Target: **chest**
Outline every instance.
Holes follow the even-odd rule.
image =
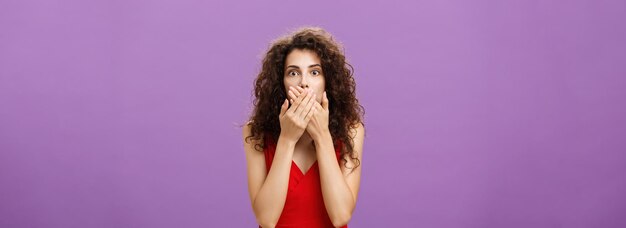
[[[293,162],[300,170],[303,174],[307,173],[309,169],[313,166],[317,159],[315,148],[311,146],[312,147],[298,147],[294,148],[293,158]]]

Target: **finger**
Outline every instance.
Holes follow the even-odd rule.
[[[306,96],[301,96],[304,100],[301,101],[298,105],[298,107],[295,112],[296,115],[301,116],[302,112],[303,112],[310,101],[313,94],[308,92],[307,91]]]
[[[325,90],[322,100],[322,105],[325,110],[328,110],[329,103],[327,95],[327,93]]]
[[[301,104],[300,103],[299,101],[303,101],[306,97],[307,94],[305,93],[301,93],[296,97],[298,98],[294,99],[297,104]]]
[[[292,100],[291,102],[292,106],[288,111],[288,112],[295,113],[298,109],[298,108],[302,102],[302,100],[306,97],[304,96],[299,96],[299,97],[291,99]]]
[[[294,93],[293,92],[291,89],[288,93],[288,94],[291,100],[292,99],[297,99],[298,96]]]
[[[312,101],[311,100],[314,96],[314,94],[313,93],[309,93],[307,92],[304,97],[303,95],[304,99],[300,104],[297,109],[295,114],[299,116],[300,116],[304,117],[308,111],[307,106],[308,108],[308,104]]]
[[[280,113],[280,116],[283,116],[287,110],[288,104],[289,104],[286,98],[281,107]]]
[[[294,88],[296,89],[295,90],[299,92],[300,93],[304,93],[306,90],[303,88],[298,86]]]
[[[317,109],[318,111],[317,106],[313,106],[313,107],[310,112],[306,115],[305,120],[305,122],[309,122],[312,117],[317,111]]]
[[[319,103],[315,102],[317,103],[315,105],[318,110],[323,110],[323,106]]]
[[[290,87],[290,91],[292,91],[295,95],[297,97],[301,95],[302,93],[300,91],[293,87]]]
[[[299,95],[297,94],[305,94],[306,92],[313,93],[315,92],[311,89],[307,88],[295,87],[294,92],[298,92],[295,94]]]
[[[313,94],[313,95],[307,105],[303,111],[301,115],[302,115],[303,119],[308,115],[309,111],[310,113],[313,108],[315,103],[316,104],[317,103],[315,99],[316,98],[316,94]]]
[[[295,86],[290,86],[290,89],[289,90],[294,92],[297,96],[301,96],[299,95],[304,94],[305,91],[307,91],[302,88],[298,86],[294,87]]]
[[[287,109],[286,113],[294,113],[296,109],[296,106],[294,105],[294,101],[293,99],[289,99],[289,103],[288,110]]]

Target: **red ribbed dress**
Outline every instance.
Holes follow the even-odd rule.
[[[288,188],[285,205],[275,228],[319,228],[334,227],[326,210],[321,189],[319,169],[317,160],[304,175],[299,167],[292,160]],[[267,146],[264,151],[267,170],[268,174],[273,160],[276,148],[276,141],[270,137],[266,137],[265,142]],[[335,148],[337,160],[340,161],[339,155],[342,141],[338,141],[337,146]],[[346,225],[340,228],[346,228],[349,226]]]

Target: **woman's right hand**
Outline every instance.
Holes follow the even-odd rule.
[[[309,122],[316,110],[315,101],[316,103],[316,96],[314,92],[308,90],[304,93],[300,94],[301,95],[294,100],[290,108],[287,98],[283,103],[279,117],[281,130],[280,135],[293,142],[297,142],[305,130]],[[294,93],[293,97],[295,97]]]

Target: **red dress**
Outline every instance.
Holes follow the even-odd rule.
[[[277,224],[275,228],[319,228],[334,227],[326,210],[321,189],[319,169],[317,159],[307,172],[303,174],[299,167],[292,160],[287,195],[284,207]],[[276,149],[276,142],[269,137],[265,139],[267,147],[264,149],[267,171],[269,173]],[[342,141],[338,141],[337,146],[335,148],[337,160],[340,161],[339,155]],[[340,228],[346,228],[349,226],[345,225]]]

